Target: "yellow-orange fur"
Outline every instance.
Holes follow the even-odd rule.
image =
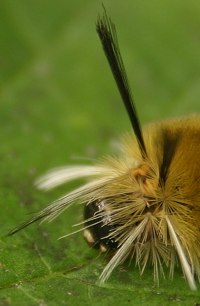
[[[177,256],[176,246],[169,230],[166,218],[169,218],[175,232],[191,268],[192,273],[194,272],[200,277],[200,167],[200,116],[196,115],[179,119],[173,119],[150,124],[143,131],[143,135],[148,157],[146,160],[142,157],[136,141],[132,135],[126,136],[123,142],[121,158],[113,160],[114,171],[118,172],[118,176],[110,182],[106,187],[99,191],[99,195],[105,198],[111,198],[107,205],[111,215],[113,224],[119,224],[116,230],[109,234],[113,237],[117,237],[122,247],[124,242],[130,235],[131,229],[135,227],[146,218],[148,219],[145,226],[129,248],[129,252],[125,254],[121,259],[122,260],[129,255],[136,258],[136,261],[143,271],[148,261],[153,263],[156,280],[160,269],[162,273],[162,266],[163,262],[169,267],[172,274],[174,269],[175,260]],[[164,185],[159,184],[159,166],[163,149],[162,144],[163,142],[161,130],[168,130],[171,135],[178,133],[180,136],[174,155],[169,167],[167,179]],[[109,167],[113,161],[108,160]]]

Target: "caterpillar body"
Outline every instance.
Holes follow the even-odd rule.
[[[189,285],[192,290],[196,290],[195,277],[200,278],[200,141],[200,115],[193,115],[176,119],[171,119],[150,124],[141,129],[117,40],[116,30],[112,22],[104,11],[104,16],[98,19],[96,29],[131,123],[134,133],[125,136],[121,141],[120,151],[117,156],[105,158],[95,165],[81,165],[64,167],[52,170],[35,182],[39,188],[47,190],[69,181],[81,178],[86,178],[87,182],[54,202],[27,221],[10,231],[8,235],[12,235],[23,228],[38,220],[51,221],[71,205],[77,202],[84,204],[84,236],[91,246],[99,248],[103,252],[108,251],[113,255],[100,276],[100,282],[106,281],[114,269],[128,257],[135,260],[142,273],[149,262],[154,267],[154,279],[158,280],[165,264],[168,268],[172,276],[176,262],[178,262]]]

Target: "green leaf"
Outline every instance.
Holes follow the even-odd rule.
[[[73,188],[72,184],[57,189],[48,193],[42,193],[33,187],[34,179],[50,168],[67,164],[85,163],[84,158],[96,159],[113,151],[112,145],[115,139],[131,127],[112,78],[95,30],[95,24],[98,14],[102,12],[101,1],[29,0],[1,0],[0,5],[0,154],[0,198],[1,212],[0,221],[2,237],[0,244],[0,305],[196,305],[200,303],[199,292],[191,292],[182,276],[181,270],[177,268],[173,279],[161,279],[159,288],[153,283],[152,268],[148,267],[142,276],[134,265],[125,264],[117,268],[106,284],[100,288],[98,278],[106,263],[106,259],[96,251],[88,248],[80,233],[61,240],[56,239],[72,231],[72,225],[81,221],[83,208],[79,205],[70,208],[52,223],[32,226],[12,237],[3,237],[13,227],[28,218],[27,214],[37,211]],[[123,5],[118,1],[111,0],[104,3],[118,30],[118,37],[127,72],[133,87],[137,107],[142,123],[200,111],[200,88],[200,41],[199,37],[200,21],[200,3],[194,0],[188,1],[128,0]]]

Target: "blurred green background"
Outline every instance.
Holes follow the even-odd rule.
[[[13,227],[27,218],[30,213],[42,208],[71,189],[73,185],[60,187],[48,193],[40,192],[33,187],[34,179],[50,168],[67,164],[86,163],[103,155],[113,152],[116,139],[131,127],[122,104],[95,31],[95,24],[98,14],[103,12],[101,1],[43,0],[0,0],[0,199],[0,223],[2,236]],[[100,287],[96,281],[107,261],[96,251],[89,249],[80,234],[57,241],[57,238],[72,231],[72,225],[82,220],[82,207],[74,206],[50,224],[34,225],[12,237],[0,239],[0,305],[177,305],[200,305],[199,292],[191,292],[183,279],[181,271],[178,267],[172,282],[166,273],[166,279],[161,279],[159,289],[153,282],[151,267],[147,268],[143,276],[139,274],[138,268],[128,264],[118,267],[104,287]],[[124,2],[111,0],[103,2],[117,27],[119,42],[127,71],[133,90],[139,115],[143,124],[151,121],[200,111],[200,2],[195,0],[188,1],[128,0]]]

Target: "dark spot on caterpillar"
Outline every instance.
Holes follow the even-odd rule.
[[[85,234],[86,241],[95,248],[100,248],[104,247],[105,250],[109,249],[110,250],[116,250],[118,247],[118,242],[113,238],[108,235],[118,226],[116,225],[111,225],[110,222],[111,216],[109,212],[106,208],[106,201],[105,199],[103,200],[97,200],[90,203],[85,206],[84,211],[84,215],[85,223],[86,227],[88,227],[89,232],[93,239],[93,241],[89,241],[89,240]]]

